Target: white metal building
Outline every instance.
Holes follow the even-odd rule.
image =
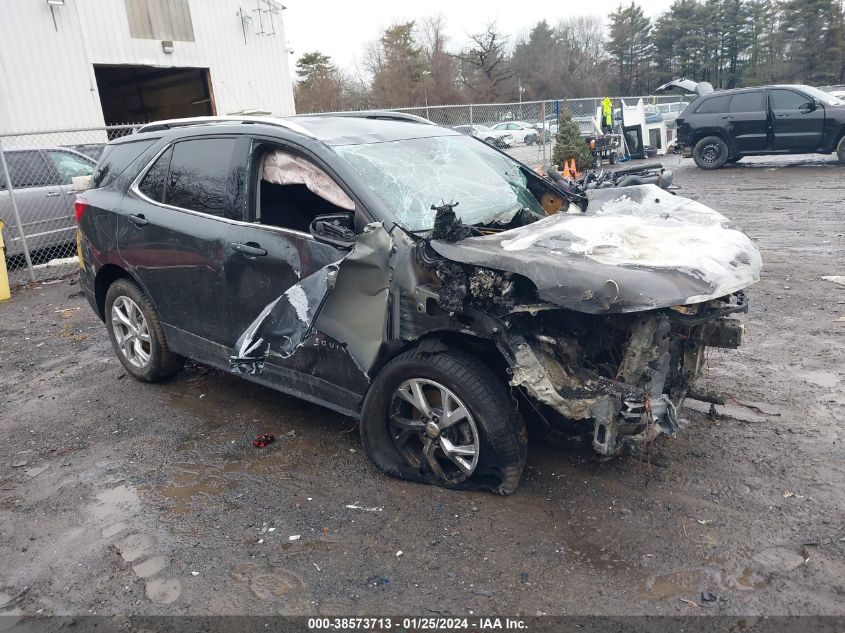
[[[0,133],[99,126],[195,115],[260,113],[283,116],[295,113],[283,18],[284,6],[274,0],[0,0]]]

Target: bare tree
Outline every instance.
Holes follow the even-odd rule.
[[[461,62],[460,77],[466,89],[474,101],[490,102],[513,97],[515,92],[512,80],[513,72],[508,55],[508,37],[498,31],[495,23],[491,23],[483,33],[469,36],[473,43],[469,49],[455,56]]]

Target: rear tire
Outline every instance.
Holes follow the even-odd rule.
[[[695,145],[693,152],[693,157],[696,164],[699,168],[707,170],[717,169],[722,167],[728,159],[728,149],[724,140],[717,136],[710,136],[702,139]]]
[[[362,443],[371,460],[386,473],[397,477],[455,489],[482,489],[510,495],[517,487],[526,462],[527,436],[525,425],[505,383],[479,360],[457,349],[429,354],[415,349],[399,355],[385,366],[375,378],[364,401],[360,426]],[[408,399],[416,384],[432,414],[428,418]],[[456,415],[462,408],[467,413],[450,427],[448,411]],[[454,459],[449,457],[446,450],[450,447],[465,449]],[[433,467],[428,456],[435,461]]]
[[[838,142],[836,151],[837,157],[840,163],[841,164],[845,165],[845,135]]]
[[[144,382],[158,382],[171,377],[181,369],[184,363],[185,358],[170,351],[158,314],[147,296],[136,283],[126,278],[120,278],[109,287],[105,302],[105,319],[110,339],[116,354],[126,370],[134,377]]]

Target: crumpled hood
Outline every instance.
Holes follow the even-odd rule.
[[[435,252],[453,261],[521,274],[534,283],[542,300],[585,313],[630,312],[701,302],[721,297],[744,288],[759,280],[762,263],[759,251],[751,239],[726,217],[699,203],[667,192],[654,185],[641,186],[593,190],[588,193],[590,201],[587,214],[556,214],[527,226],[488,236],[470,238],[454,243],[435,240],[430,243]]]

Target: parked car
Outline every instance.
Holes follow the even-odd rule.
[[[646,105],[644,109],[647,114],[657,113],[661,115],[663,121],[666,122],[667,129],[675,129],[677,116],[686,108],[688,102],[677,101],[679,102],[650,104]]]
[[[541,135],[541,131],[537,129],[531,124],[520,121],[498,123],[492,126],[493,130],[504,132],[511,135],[516,143],[523,143],[529,145],[536,144]]]
[[[702,205],[650,185],[590,191],[578,203],[586,213],[556,213],[571,194],[480,140],[397,113],[355,114],[276,119],[211,117],[154,123],[109,144],[75,210],[80,232],[81,286],[93,310],[105,322],[114,350],[127,372],[142,381],[159,382],[178,372],[187,357],[359,419],[362,443],[372,461],[392,476],[444,486],[512,492],[519,482],[527,452],[525,416],[572,434],[589,436],[594,450],[605,458],[635,452],[660,435],[678,431],[676,411],[702,366],[706,347],[738,347],[743,327],[728,315],[748,309],[744,289],[759,278],[761,256],[750,239],[723,216]]]
[[[816,88],[802,85],[774,85],[759,87],[707,92],[697,97],[677,118],[677,141],[683,156],[692,157],[701,169],[716,169],[739,160],[745,156],[779,154],[836,153],[840,162],[845,164],[845,102]]]
[[[73,243],[76,231],[73,212],[76,191],[72,188],[72,177],[92,174],[95,165],[95,161],[80,153],[66,148],[52,147],[48,148],[20,148],[3,150],[11,179],[12,187],[28,248],[32,252],[49,249]],[[14,216],[10,193],[4,175],[0,168],[0,217],[4,222],[4,237],[7,258],[23,254],[23,242]]]
[[[513,146],[514,142],[514,136],[508,131],[497,130],[484,125],[473,124],[475,125],[460,125],[453,128],[460,133],[476,137],[491,145],[501,148],[508,148]]]

